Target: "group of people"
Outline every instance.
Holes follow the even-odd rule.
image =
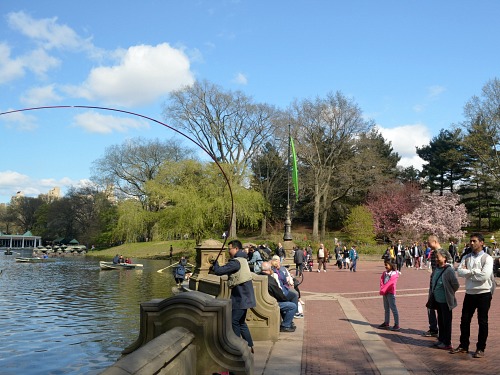
[[[131,258],[124,258],[123,255],[116,254],[113,259],[112,262],[114,264],[118,264],[123,263],[128,264],[132,264],[132,262]]]
[[[340,243],[336,243],[333,253],[331,252],[321,243],[318,248],[316,260],[318,265],[317,272],[327,272],[327,263],[329,263],[334,256],[335,263],[339,269],[348,269],[353,272],[356,272],[359,256],[356,245],[354,245],[348,250],[346,246],[341,247]],[[294,261],[296,268],[296,275],[302,274],[303,271],[313,272],[313,249],[308,245],[306,248],[300,248],[298,247],[294,249]]]
[[[292,319],[304,317],[298,281],[290,273],[287,268],[282,266],[282,259],[277,253],[269,260],[262,260],[260,253],[261,249],[250,246],[244,248],[239,240],[233,240],[228,243],[229,261],[224,265],[219,265],[216,258],[210,267],[214,274],[219,276],[228,275],[228,286],[231,290],[232,312],[232,327],[235,334],[247,341],[248,345],[253,354],[253,340],[246,322],[247,309],[257,306],[252,283],[252,272],[268,277],[268,293],[277,300],[280,310],[281,319],[280,332],[294,332],[296,327]],[[285,255],[283,250],[283,261]],[[249,264],[252,264],[252,271]],[[255,260],[260,257],[260,261]]]
[[[454,245],[452,241],[448,250],[442,248],[437,237],[433,235],[428,237],[427,246],[430,250],[429,257],[429,263],[432,270],[429,282],[428,301],[426,305],[429,324],[429,330],[423,333],[422,336],[438,338],[433,346],[439,349],[448,350],[450,354],[468,353],[470,342],[470,328],[473,315],[477,312],[477,317],[479,329],[474,358],[480,358],[484,357],[488,332],[488,314],[493,293],[496,285],[493,274],[493,259],[486,250],[483,235],[479,233],[473,233],[470,237],[469,250],[463,252],[460,258],[456,253],[452,255]],[[400,331],[398,310],[396,304],[396,287],[401,267],[399,263],[400,248],[405,249],[398,240],[398,244],[393,247],[395,253],[384,256],[385,270],[382,274],[380,280],[380,293],[383,297],[384,315],[384,321],[378,328]],[[465,295],[462,308],[459,345],[454,348],[451,341],[452,335],[452,328],[453,310],[457,305],[456,292],[459,288],[459,282],[456,275],[465,279]],[[392,310],[394,325],[390,326],[390,314]],[[455,269],[454,264],[457,259],[461,262]]]

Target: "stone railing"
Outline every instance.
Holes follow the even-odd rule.
[[[107,375],[132,374],[208,374],[230,372],[236,374],[253,374],[253,359],[246,341],[234,334],[231,323],[231,311],[230,290],[227,285],[227,276],[220,277],[209,273],[211,263],[220,253],[219,262],[225,264],[225,254],[219,252],[223,244],[215,240],[208,240],[197,246],[196,267],[189,281],[190,292],[178,294],[171,298],[154,300],[140,304],[140,330],[138,339],[123,351],[124,357],[103,373]],[[252,274],[253,286],[257,304],[254,308],[248,310],[247,322],[254,341],[277,341],[279,337],[280,318],[279,305],[268,293],[268,277]]]
[[[117,375],[134,374],[138,375],[163,374],[191,375],[197,373],[196,369],[197,365],[197,351],[195,343],[195,335],[185,328],[178,327],[170,330],[154,339],[127,356],[121,359],[102,373],[104,375]]]
[[[267,276],[262,276],[253,274],[253,286],[257,304],[255,308],[249,309],[247,315],[247,323],[251,332],[253,339],[257,341],[264,341],[266,340],[277,341],[279,335],[280,317],[279,306],[275,299],[270,296],[268,292],[268,285]],[[189,289],[203,292],[218,298],[230,299],[230,291],[227,285],[227,276],[217,276],[208,272],[212,261],[218,257],[219,264],[226,264],[226,255],[224,251],[220,251],[222,247],[222,243],[216,240],[208,240],[196,246],[196,267],[189,281]]]
[[[253,374],[253,358],[246,342],[234,334],[231,323],[231,304],[229,300],[221,299],[216,299],[204,293],[193,291],[162,300],[154,300],[141,304],[140,329],[139,338],[122,353],[126,356],[104,372],[105,375],[132,374],[174,373],[179,374],[210,374],[224,372],[230,372],[236,374]],[[176,372],[158,372],[167,369],[177,368]]]

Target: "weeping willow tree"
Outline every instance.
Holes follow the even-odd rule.
[[[148,182],[146,188],[150,200],[156,201],[160,209],[155,215],[156,219],[155,230],[155,238],[164,239],[187,235],[195,238],[198,242],[204,237],[219,237],[229,226],[232,204],[229,187],[221,171],[215,163],[203,163],[193,160],[184,160],[186,161],[164,163],[156,178]],[[260,193],[231,182],[231,186],[235,208],[238,212],[237,227],[254,229],[258,226],[261,219],[265,201]],[[232,182],[230,168],[223,166],[226,176]]]

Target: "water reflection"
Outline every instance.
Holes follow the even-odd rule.
[[[156,271],[169,265],[169,261],[139,260],[145,265],[143,270],[118,270],[100,271],[98,259],[87,257],[74,257],[60,258],[56,262],[39,264],[16,263],[13,256],[4,256],[0,254],[0,269],[4,270],[0,277],[0,330],[2,337],[0,344],[0,374],[96,374],[115,362],[122,350],[137,339],[139,328],[139,303],[156,298],[170,297],[174,282],[170,272],[160,273]]]

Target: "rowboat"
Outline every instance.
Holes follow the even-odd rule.
[[[49,258],[29,257],[16,257],[15,260],[16,262],[25,263],[44,263],[53,262],[57,259],[53,258]]]
[[[104,261],[100,261],[99,263],[101,270],[125,269],[130,269],[143,268],[143,264],[127,263],[116,263]]]

